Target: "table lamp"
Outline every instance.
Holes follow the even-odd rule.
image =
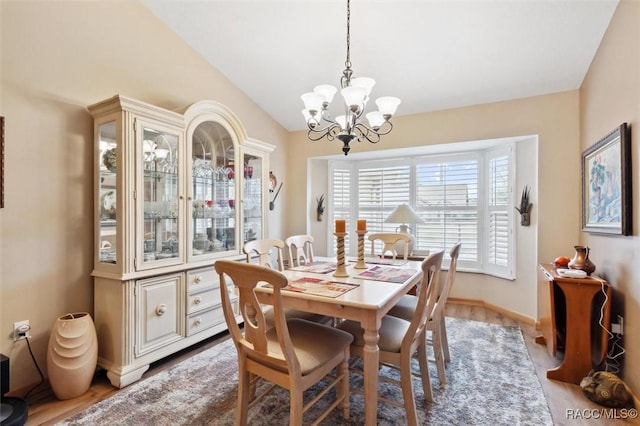
[[[408,204],[403,203],[397,206],[384,221],[386,223],[397,223],[401,224],[396,230],[396,232],[404,233],[408,234],[411,238],[408,249],[409,255],[411,255],[413,251],[415,238],[411,233],[411,228],[406,224],[422,223],[423,221]],[[396,247],[396,252],[403,253],[403,248]]]

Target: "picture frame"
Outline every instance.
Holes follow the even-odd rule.
[[[631,151],[630,128],[624,123],[582,153],[582,229],[587,232],[627,236],[631,234],[632,221],[631,184]]]

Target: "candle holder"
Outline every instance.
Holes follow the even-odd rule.
[[[358,241],[357,244],[357,261],[354,267],[356,269],[366,269],[367,267],[364,261],[364,237],[367,231],[365,230],[357,230]]]
[[[349,276],[346,270],[345,265],[345,251],[344,238],[347,234],[344,232],[339,232],[334,233],[337,243],[337,266],[336,270],[332,276],[339,277],[347,277]]]

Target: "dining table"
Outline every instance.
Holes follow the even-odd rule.
[[[347,276],[333,276],[337,259],[315,257],[314,262],[285,270],[283,274],[289,279],[289,285],[281,292],[284,307],[359,322],[364,331],[363,365],[365,425],[375,425],[377,421],[377,412],[379,361],[378,333],[383,316],[406,294],[422,280],[421,261],[394,262],[391,266],[387,260],[376,263],[375,259],[368,259],[365,269],[355,269],[356,262],[345,262]],[[273,294],[267,287],[258,292],[258,298],[264,303],[270,303],[269,299]]]

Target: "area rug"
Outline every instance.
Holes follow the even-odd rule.
[[[434,395],[434,403],[424,403],[420,380],[414,377],[414,386],[419,424],[442,425],[552,425],[552,419],[540,384],[529,356],[519,327],[509,327],[466,320],[447,318],[447,322],[451,359],[446,369],[447,383],[440,387],[434,363],[429,363]],[[233,425],[235,421],[237,370],[236,350],[231,340],[227,340],[162,372],[131,385],[113,396],[57,424],[70,426],[79,425]],[[288,392],[278,389],[250,410],[249,423],[253,425],[288,425]],[[364,407],[362,395],[351,394],[351,419],[344,420],[337,409],[324,421],[324,425],[364,425]],[[378,403],[378,426],[406,424],[404,409],[388,404]],[[380,395],[399,400],[401,393],[396,386],[381,381],[379,388]],[[352,387],[362,388],[362,377],[354,373],[350,377]],[[395,370],[382,366],[381,374],[398,377]],[[305,415],[305,424],[314,421],[314,410]],[[307,393],[312,395],[316,388],[311,388]]]

